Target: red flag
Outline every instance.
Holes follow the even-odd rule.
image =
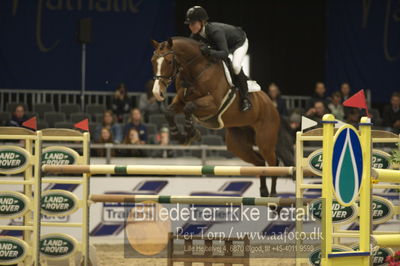
[[[36,117],[33,117],[24,122],[23,123],[22,125],[28,128],[35,130],[37,130],[37,122]]]
[[[75,124],[74,127],[85,131],[89,131],[89,123],[87,118]]]
[[[361,108],[366,110],[367,116],[369,116],[369,114],[365,96],[364,91],[365,90],[361,90],[343,102],[343,106],[352,107]]]

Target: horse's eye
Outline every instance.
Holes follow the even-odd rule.
[[[171,65],[172,61],[167,61],[165,62],[169,65]]]

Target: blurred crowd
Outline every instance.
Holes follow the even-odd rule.
[[[324,82],[316,82],[314,89],[311,93],[311,97],[304,108],[299,108],[291,110],[287,110],[285,101],[281,98],[281,93],[277,85],[273,83],[269,85],[267,92],[280,113],[282,119],[288,123],[293,136],[301,127],[301,117],[304,116],[317,122],[320,122],[325,114],[330,113],[334,115],[339,120],[357,127],[361,117],[366,115],[365,110],[343,106],[342,103],[354,94],[348,82],[343,82],[338,89],[328,96]],[[398,134],[400,133],[400,92],[394,92],[381,113],[378,109],[370,108],[369,112],[375,128],[378,128]]]
[[[164,115],[165,108],[164,103],[157,102],[151,91],[153,83],[149,81],[146,85],[146,92],[141,94],[135,105],[128,96],[126,86],[122,83],[117,87],[110,103],[101,113],[92,114],[99,118],[91,129],[93,143],[108,143],[132,145],[157,144],[162,146],[176,144],[170,140],[169,130]],[[301,128],[301,117],[305,116],[317,122],[321,121],[324,114],[331,113],[339,120],[357,126],[361,116],[366,114],[362,110],[355,108],[343,107],[342,103],[354,93],[347,82],[341,83],[339,90],[327,95],[324,82],[317,82],[305,107],[288,110],[286,103],[277,84],[273,83],[268,86],[267,93],[278,110],[282,120],[293,137],[293,142],[296,132]],[[377,109],[370,109],[372,121],[376,127],[399,134],[400,130],[400,92],[394,92],[381,112]],[[177,151],[171,149],[149,150],[131,148],[133,149],[112,149],[112,156],[143,157],[156,157],[169,158],[177,156]],[[3,119],[2,124],[9,126],[21,126],[29,118],[25,104],[16,104],[10,115],[10,119]],[[199,127],[203,136],[202,141],[193,144],[224,145],[224,132],[209,130]],[[94,156],[106,156],[106,149],[94,149]],[[181,128],[183,130],[184,116],[177,116],[177,122],[182,124]],[[61,113],[61,117],[69,115],[66,110],[67,114]]]

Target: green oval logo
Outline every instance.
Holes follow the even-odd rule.
[[[385,261],[387,256],[393,256],[394,253],[392,249],[388,248],[380,248],[378,249],[373,249],[371,250],[373,259],[373,266],[380,266],[387,265]],[[352,249],[355,250],[359,250],[359,244],[352,246]]]
[[[358,209],[356,205],[354,204],[346,207],[339,204],[337,200],[333,200],[332,207],[332,222],[335,224],[341,224],[348,223],[352,221],[357,218],[358,213]],[[315,218],[320,221],[321,221],[322,211],[322,199],[317,199],[310,204],[310,211],[314,218]]]
[[[12,173],[10,174],[20,173],[24,171],[28,166],[29,159],[30,155],[26,150],[20,147],[14,146],[4,146],[0,148],[0,173]]]
[[[14,237],[0,236],[0,263],[1,265],[8,264],[6,265],[12,264],[16,264],[24,259],[26,255],[26,251],[28,247],[27,243],[19,239]]]
[[[381,224],[386,222],[391,219],[394,215],[395,214],[394,209],[394,205],[388,200],[382,197],[377,196],[373,196],[372,202],[373,216],[373,224]],[[357,201],[358,206],[359,205],[359,201]]]
[[[62,190],[49,190],[42,193],[41,201],[41,205],[42,213],[49,216],[65,216],[70,214],[74,212],[78,209],[78,199],[76,195],[68,191]]]
[[[322,149],[318,149],[310,154],[308,157],[308,164],[310,169],[314,174],[318,175],[322,175]]]
[[[373,168],[384,169],[388,169],[391,167],[389,159],[390,155],[385,152],[378,150],[373,150],[372,153],[372,166]],[[307,159],[309,168],[310,168],[311,172],[312,172],[317,175],[322,175],[322,149],[318,149],[310,154]]]
[[[309,263],[314,266],[319,266],[321,263],[321,249],[319,248],[315,250],[309,255]],[[332,251],[335,252],[352,251],[352,249],[348,247],[344,246],[337,245],[333,245],[332,247]]]
[[[389,160],[390,156],[388,153],[378,150],[373,150],[372,159],[372,166],[373,168],[382,169],[387,169],[391,168],[390,162]]]
[[[57,165],[71,165],[76,163],[78,158],[79,158],[79,154],[75,151],[69,148],[60,146],[51,146],[53,147],[48,147],[42,151],[42,164]]]
[[[55,258],[60,259],[65,258],[71,256],[75,252],[77,241],[70,236],[63,234],[49,234],[42,237],[40,241],[40,251],[42,255],[48,258]]]
[[[0,194],[0,218],[8,218],[6,219],[16,218],[22,216],[28,211],[28,207],[29,199],[24,195],[22,193],[10,191],[1,191]]]

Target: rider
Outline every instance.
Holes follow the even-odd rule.
[[[229,53],[233,53],[232,62],[232,67],[235,75],[236,85],[239,89],[239,94],[241,98],[241,111],[245,111],[250,110],[252,106],[249,98],[247,82],[247,78],[243,71],[241,64],[248,48],[248,41],[245,33],[241,28],[226,24],[214,22],[208,22],[209,17],[205,9],[200,6],[194,6],[187,10],[185,24],[189,24],[189,27],[192,33],[190,37],[196,40],[206,43],[207,45],[200,48],[203,54],[229,61]]]

